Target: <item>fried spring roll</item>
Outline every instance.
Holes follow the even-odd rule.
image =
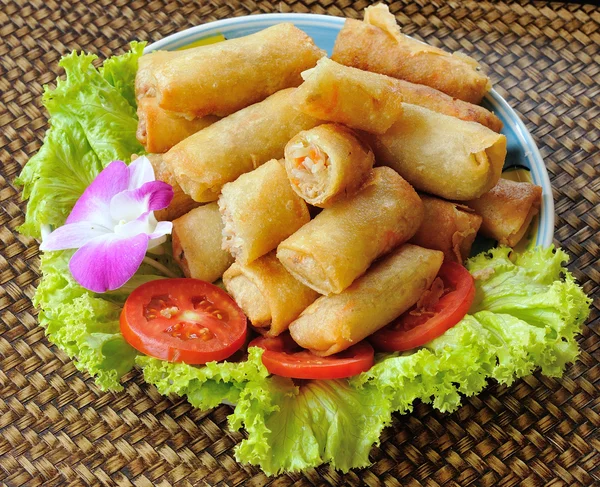
[[[540,208],[542,196],[542,188],[527,182],[516,182],[505,179],[500,179],[497,185],[487,193],[476,199],[465,203],[475,210],[483,219],[480,232],[487,237],[495,239],[501,244],[513,247],[523,238],[534,216],[538,214]]]
[[[246,265],[241,265],[236,262],[223,274],[223,282],[227,290],[248,317],[252,325],[268,336],[276,336],[287,330],[290,323],[309,305],[317,299],[318,294],[292,277],[276,258],[274,251]]]
[[[290,139],[299,132],[318,125],[319,121],[293,108],[291,97],[294,88],[278,92],[261,102],[248,107],[220,120],[182,141],[165,153],[165,159],[183,190],[195,200],[201,202],[213,201],[217,199],[223,185],[254,169],[271,159],[283,158],[285,146]]]
[[[401,34],[394,17],[384,5],[365,8],[365,21],[347,19],[335,42],[332,58],[336,62],[353,67],[386,75],[416,83],[430,86],[451,96],[478,105],[485,94],[492,87],[489,78],[484,74],[476,61],[465,55],[451,54]]]
[[[148,154],[146,156],[153,167],[156,180],[166,182],[172,186],[174,193],[173,199],[167,208],[153,212],[158,221],[171,221],[187,213],[200,205],[185,194],[170,171],[161,154]],[[140,157],[135,154],[132,157],[132,161]]]
[[[343,124],[353,128],[375,133],[384,133],[402,114],[402,98],[394,79],[373,73],[343,66],[327,58],[321,58],[316,67],[302,73],[305,81],[296,91],[293,97],[298,109],[316,118]]]
[[[290,324],[289,328],[292,338],[301,346],[320,356],[327,356],[344,350],[385,326],[416,303],[425,290],[430,287],[438,272],[443,260],[443,253],[435,250],[430,250],[409,244],[405,244],[377,263],[341,294],[321,297],[303,311],[299,318]]]
[[[412,187],[390,168],[375,168],[372,176],[355,196],[345,199],[324,210],[290,237],[279,244],[276,255],[289,272],[301,282],[322,294],[338,294],[348,287],[356,278],[365,272],[373,260],[411,238],[417,230],[423,219],[423,209],[421,201]]]
[[[481,217],[470,208],[466,206],[421,194],[420,196],[424,207],[424,219],[416,234],[411,238],[410,243],[431,249],[442,251],[446,260],[462,263],[469,255],[473,243],[482,221]]]
[[[442,92],[428,86],[413,83],[403,80],[396,80],[396,84],[404,102],[407,103],[421,106],[433,111],[461,119],[465,121],[471,121],[476,122],[487,127],[495,132],[500,132],[503,126],[502,121],[493,113],[481,106],[477,105],[451,97]]]
[[[464,201],[476,198],[488,191],[498,182],[506,155],[506,137],[491,130],[477,123],[464,121],[411,104],[404,104],[404,115],[383,135],[369,135],[368,139],[379,163],[391,167],[417,189],[446,199]]]
[[[160,54],[162,62],[153,62],[151,68],[144,69],[137,83],[138,95],[155,96],[161,108],[198,117],[209,115],[225,116],[257,102],[282,89],[298,86],[302,81],[300,73],[313,66],[325,53],[315,45],[310,37],[291,23],[281,23],[244,37],[189,49],[173,57]]]
[[[221,248],[221,236],[223,225],[219,211],[216,203],[211,203],[194,209],[173,221],[172,240],[174,258],[183,271],[185,276],[212,282],[220,278],[233,261],[231,254]]]
[[[158,68],[168,62],[184,55],[186,53],[182,50],[176,51],[157,51],[141,56],[138,61],[138,68],[135,80],[135,89],[136,99],[139,100],[148,96],[148,93],[153,93],[154,73]]]
[[[298,133],[285,147],[285,168],[293,190],[311,205],[324,208],[332,205],[335,201],[355,194],[371,172],[375,157],[369,146],[353,131],[341,125],[333,124],[326,124]]]
[[[163,153],[181,141],[218,120],[216,116],[210,116],[189,119],[180,114],[162,109],[158,105],[156,98],[150,98],[146,97],[139,100],[137,112],[138,118],[138,127],[136,135],[138,140],[144,147],[147,152],[154,153]]]
[[[255,170],[241,176],[235,181],[224,186],[218,202],[224,225],[222,247],[230,252],[238,262],[245,265],[275,249],[280,242],[291,235],[311,219],[306,204],[292,189],[283,166],[278,160],[271,160]]]

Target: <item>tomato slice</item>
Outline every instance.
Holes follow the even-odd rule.
[[[326,357],[320,357],[303,348],[296,344],[290,335],[286,333],[277,337],[260,337],[250,342],[249,347],[256,346],[264,349],[262,356],[262,362],[271,374],[298,379],[336,379],[350,377],[370,369],[374,362],[374,350],[368,342],[362,341],[346,350],[334,355]]]
[[[400,351],[409,350],[421,346],[438,337],[455,325],[466,315],[473,301],[475,294],[474,280],[470,273],[459,263],[445,261],[437,275],[443,281],[444,293],[432,309],[420,314],[416,312],[416,306],[403,314],[389,325],[372,335],[369,340],[378,351]]]
[[[237,351],[245,342],[247,331],[247,321],[244,314],[231,297],[218,287],[201,280],[185,278],[155,280],[144,284],[135,289],[126,301],[120,317],[120,329],[126,341],[139,351],[153,357],[173,362],[184,362],[190,364],[201,364],[225,359]]]

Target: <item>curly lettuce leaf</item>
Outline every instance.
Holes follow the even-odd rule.
[[[63,224],[78,198],[99,172],[110,162],[117,159],[129,161],[131,154],[143,152],[143,148],[136,139],[137,119],[133,94],[133,82],[137,68],[137,60],[142,53],[143,44],[135,43],[130,53],[110,58],[100,72],[93,64],[97,56],[75,52],[62,58],[59,64],[65,69],[66,78],[57,80],[56,88],[45,87],[43,102],[50,115],[50,125],[41,148],[28,162],[14,183],[23,186],[23,198],[28,200],[25,222],[19,229],[24,234],[39,238],[42,225],[58,226]]]
[[[203,409],[210,409],[224,402],[232,404],[238,402],[247,382],[264,383],[268,374],[261,361],[262,350],[257,348],[250,348],[247,360],[240,362],[211,362],[199,367],[194,366],[183,363],[172,363],[146,356],[138,356],[136,362],[142,367],[145,381],[156,386],[160,393],[165,395],[174,394],[187,397],[188,401],[195,407]]]
[[[106,59],[99,71],[106,81],[116,88],[123,98],[126,99],[133,109],[137,109],[137,105],[135,95],[135,78],[138,66],[138,60],[142,55],[146,43],[134,41],[130,43],[130,52]]]
[[[95,377],[97,385],[102,389],[121,390],[120,378],[132,368],[137,352],[125,341],[120,332],[119,319],[122,303],[114,303],[97,296],[83,288],[72,278],[68,269],[68,262],[73,252],[69,251],[43,253],[42,268],[43,277],[34,296],[34,304],[41,308],[39,319],[40,325],[44,327],[49,340],[61,349],[71,358],[76,358],[75,364],[78,369],[89,373]]]

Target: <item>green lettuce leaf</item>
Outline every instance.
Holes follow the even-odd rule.
[[[39,319],[40,325],[45,328],[48,339],[62,350],[71,358],[76,358],[75,364],[78,369],[86,372],[95,377],[97,385],[102,389],[121,390],[120,378],[132,368],[137,352],[124,339],[120,332],[119,321],[122,303],[111,302],[95,295],[82,287],[72,278],[68,269],[68,263],[73,251],[47,252],[42,255],[42,269],[43,277],[34,296],[34,304],[41,308]]]
[[[197,367],[182,363],[172,363],[142,355],[137,357],[137,364],[142,367],[145,380],[156,386],[160,393],[166,395],[174,393],[180,396],[186,396],[191,405],[203,409],[210,409],[224,402],[232,404],[237,403],[247,383],[251,380],[257,383],[264,383],[268,374],[261,361],[262,350],[257,348],[250,348],[247,360],[240,362],[210,362],[203,366]]]
[[[130,43],[130,52],[122,55],[114,56],[105,60],[99,71],[104,78],[114,87],[118,90],[122,97],[126,99],[133,109],[137,109],[137,105],[135,95],[135,78],[138,66],[138,59],[142,55],[146,43],[134,41]]]
[[[132,85],[137,67],[137,61],[143,50],[143,43],[134,43],[130,53],[113,57],[106,61],[102,73],[92,65],[95,55],[73,53],[62,58],[59,64],[65,69],[66,78],[58,80],[55,90],[45,86],[43,102],[50,115],[50,125],[41,148],[28,162],[14,183],[23,186],[23,198],[28,200],[25,223],[18,229],[25,234],[39,238],[42,225],[60,226],[64,222],[78,198],[99,172],[112,161],[118,159],[128,162],[132,153],[143,153],[143,148],[136,139],[137,119]]]

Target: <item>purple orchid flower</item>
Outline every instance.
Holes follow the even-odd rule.
[[[69,263],[70,271],[77,282],[87,289],[99,293],[119,288],[131,278],[140,266],[148,250],[163,243],[172,230],[172,222],[157,222],[153,212],[168,207],[173,197],[173,189],[168,183],[156,181],[151,162],[145,157],[140,157],[128,166],[123,161],[112,161],[85,190],[73,208],[65,224],[52,232],[42,242],[40,249],[46,251],[77,249]]]

